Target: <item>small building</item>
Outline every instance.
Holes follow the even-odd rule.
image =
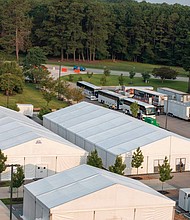
[[[28,184],[24,186],[24,195],[23,218],[25,220],[34,220],[38,219],[49,220],[66,220],[70,219],[75,220],[115,220],[126,219],[145,220],[149,219],[160,220],[173,220],[174,216],[174,210],[175,202],[142,183],[139,181],[129,178],[87,165],[81,165],[47,178]]]
[[[17,103],[17,106],[19,110],[19,112],[26,116],[31,117],[33,117],[33,105],[31,104],[21,104]]]
[[[7,164],[19,164],[23,166],[26,179],[43,178],[52,175],[56,173],[81,164],[86,163],[87,152],[50,131],[18,112],[2,107],[0,107],[0,148],[5,155],[7,155]],[[8,167],[1,175],[1,180],[10,180],[10,171]]]
[[[110,165],[113,165],[117,156],[122,156],[123,160],[126,165],[125,174],[136,174],[136,169],[131,167],[132,156],[138,147],[140,147],[144,156],[144,162],[139,170],[139,174],[154,173],[158,173],[158,165],[163,163],[165,156],[169,159],[170,165],[173,170],[177,172],[184,171],[190,171],[190,140],[176,134],[152,125],[119,112],[108,109],[100,106],[85,102],[82,102],[43,116],[43,125],[47,128],[64,138],[89,152],[97,149],[99,155],[102,159],[104,167],[108,169]]]

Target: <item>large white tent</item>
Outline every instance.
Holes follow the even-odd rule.
[[[86,165],[82,165],[41,180],[28,184],[24,186],[24,196],[23,219],[28,220],[42,219],[45,220],[66,220],[70,219],[75,220],[144,220],[152,219],[157,220],[173,220],[173,207],[175,206],[175,202],[140,182],[126,177],[93,167]]]
[[[57,111],[44,116],[43,125],[47,128],[89,152],[95,149],[97,149],[99,155],[102,159],[105,168],[107,168],[115,163],[116,156],[121,155],[127,166],[124,174],[133,174],[137,172],[135,168],[131,168],[131,159],[133,154],[139,146],[144,154],[144,161],[141,168],[139,169],[139,173],[153,173],[158,171],[158,164],[162,164],[166,155],[168,158],[173,171],[181,171],[180,165],[183,164],[182,170],[190,170],[190,140],[181,136],[152,125],[145,122],[126,115],[122,113],[89,103],[85,102],[82,102],[77,104]]]
[[[42,178],[56,173],[64,170],[81,164],[86,163],[87,152],[57,135],[40,125],[25,116],[20,113],[14,111],[0,106],[0,148],[5,155],[7,155],[7,159],[6,164],[19,164],[24,167],[25,177],[27,179],[38,178]],[[1,175],[1,179],[5,180],[10,179],[10,171],[8,167]]]

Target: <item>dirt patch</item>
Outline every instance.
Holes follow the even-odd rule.
[[[189,218],[184,217],[183,214],[181,214],[175,213],[174,220],[187,220]]]

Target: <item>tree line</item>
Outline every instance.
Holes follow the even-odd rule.
[[[97,59],[115,59],[167,65],[183,65],[184,56],[189,57],[190,51],[190,7],[177,4],[173,5],[164,4],[154,4],[143,2],[139,3],[133,0],[113,1],[105,1],[98,0],[94,1],[86,0],[66,0],[62,1],[58,0],[47,1],[33,0],[0,0],[0,50],[9,53],[15,52],[18,61],[20,53],[24,53],[33,46],[40,46],[46,53],[46,55],[62,59],[84,60],[93,61]]]

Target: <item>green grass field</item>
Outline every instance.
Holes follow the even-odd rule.
[[[158,87],[167,87],[179,90],[185,92],[187,91],[187,86],[189,85],[185,82],[183,82],[172,80],[166,80],[162,83],[160,79],[150,79],[149,83],[144,83],[142,78],[138,77],[134,78],[133,80],[133,84],[130,84],[131,82],[130,78],[126,76],[124,76],[124,82],[125,86],[153,86],[155,91],[157,88]],[[98,86],[100,86],[100,78],[103,76],[100,74],[95,74],[90,78],[85,74],[73,74],[74,78],[73,82],[77,82],[79,79],[79,77],[82,77],[82,80],[89,82]],[[108,78],[107,76],[107,81],[106,86],[119,86],[118,77],[119,76],[109,76]],[[68,81],[69,79],[68,75],[64,77],[64,79]]]
[[[109,68],[111,70],[125,71],[129,71],[133,70],[139,73],[142,73],[146,71],[148,72],[152,72],[152,71],[155,67],[156,69],[164,65],[158,65],[139,63],[135,62],[121,61],[115,61],[115,62],[108,60],[106,60],[104,61],[83,62],[75,61],[77,62],[71,61],[65,61],[61,62],[61,66],[62,65],[69,66],[79,65],[83,66],[87,68],[91,68],[102,69],[105,67]],[[187,74],[182,67],[171,67],[171,68],[176,70],[180,76],[187,76]],[[59,65],[60,63],[56,62],[58,61],[52,61],[50,60],[46,63],[50,64]]]
[[[41,108],[45,106],[46,106],[46,102],[43,98],[41,93],[37,88],[36,90],[35,85],[28,83],[26,83],[24,87],[24,90],[22,94],[18,94],[11,96],[9,96],[9,107],[15,106],[16,103],[27,104],[33,104],[34,106],[34,108]],[[54,99],[49,103],[49,107],[52,109],[57,109],[65,107],[67,104],[64,102],[56,100],[58,99]],[[6,107],[7,99],[7,97],[1,93],[0,94],[0,105]]]

